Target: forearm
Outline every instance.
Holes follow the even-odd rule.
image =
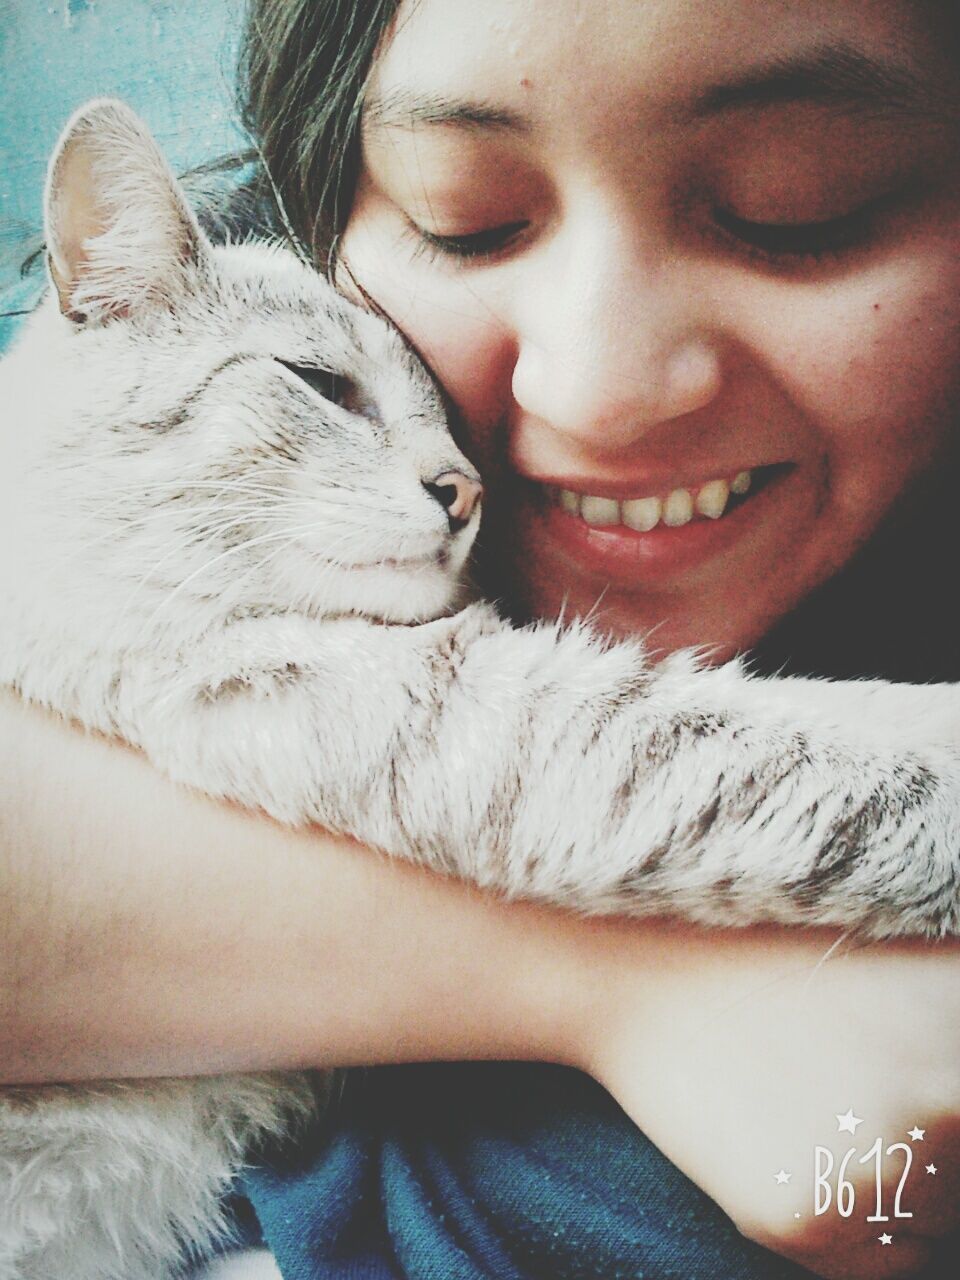
[[[320,833],[295,832],[172,786],[134,752],[78,733],[5,695],[0,698],[0,1026],[0,1080],[19,1081],[488,1057],[571,1060],[590,993],[589,927],[560,914],[518,904],[508,905]]]
[[[852,1162],[846,1176],[856,1187],[857,1212],[850,1222],[835,1212],[813,1216],[815,1148],[831,1150],[835,1174],[851,1146],[865,1153],[878,1138],[886,1146],[918,1125],[926,1130],[926,1144],[913,1153],[936,1158],[939,1176],[930,1179],[917,1159],[905,1196],[914,1215],[909,1234],[897,1237],[901,1265],[920,1266],[931,1238],[960,1226],[957,1168],[960,1125],[960,943],[907,940],[866,945],[825,930],[788,930],[768,927],[734,931],[699,931],[658,921],[651,929],[662,931],[661,968],[655,990],[637,983],[638,969],[628,943],[607,958],[602,1008],[595,1010],[587,1069],[607,1088],[660,1150],[720,1205],[745,1234],[832,1280],[877,1276],[877,1230],[867,1216],[877,1197],[875,1165]],[[904,1166],[888,1160],[882,1170],[884,1204],[892,1204]],[[864,1122],[855,1137],[838,1129],[837,1118],[853,1104]],[[774,1178],[780,1168],[791,1172],[789,1187]]]

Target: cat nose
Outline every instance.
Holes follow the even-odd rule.
[[[427,492],[439,502],[447,514],[451,532],[456,532],[465,527],[474,511],[479,504],[482,496],[482,486],[478,479],[450,469],[439,474],[433,480],[422,482]]]

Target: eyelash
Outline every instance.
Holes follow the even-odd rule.
[[[772,265],[793,266],[839,258],[845,253],[863,245],[874,231],[875,218],[885,200],[874,200],[847,214],[825,221],[794,224],[773,224],[750,222],[720,208],[712,209],[713,224],[723,241],[746,251],[749,256]]]
[[[517,221],[466,235],[456,236],[444,236],[429,232],[412,221],[410,227],[418,242],[420,252],[433,258],[444,256],[462,262],[491,260],[510,245],[530,225],[525,221]]]
[[[797,224],[780,224],[752,222],[719,207],[712,208],[711,214],[715,230],[725,243],[746,252],[748,256],[771,265],[795,266],[807,261],[818,262],[837,257],[865,242],[874,229],[875,216],[890,199],[886,197],[870,202],[847,214],[826,221]],[[432,233],[412,222],[410,227],[418,242],[419,251],[433,259],[444,257],[460,264],[491,262],[513,243],[530,224],[520,221],[461,236],[445,236]]]

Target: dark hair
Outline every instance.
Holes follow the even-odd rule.
[[[240,91],[244,124],[258,146],[266,178],[291,230],[315,263],[329,266],[353,202],[360,165],[360,120],[364,86],[378,46],[398,10],[400,0],[250,0],[240,63]]]

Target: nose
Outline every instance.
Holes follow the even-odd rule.
[[[627,448],[655,426],[683,417],[709,405],[719,393],[722,379],[720,342],[696,283],[696,265],[644,243],[625,218],[610,217],[572,223],[542,255],[539,275],[532,275],[515,311],[516,356],[511,389],[521,417],[557,431],[586,447]]]
[[[455,470],[449,470],[440,473],[431,480],[421,482],[428,493],[438,501],[447,514],[451,533],[455,533],[466,526],[482,498],[482,486],[478,479]]]

